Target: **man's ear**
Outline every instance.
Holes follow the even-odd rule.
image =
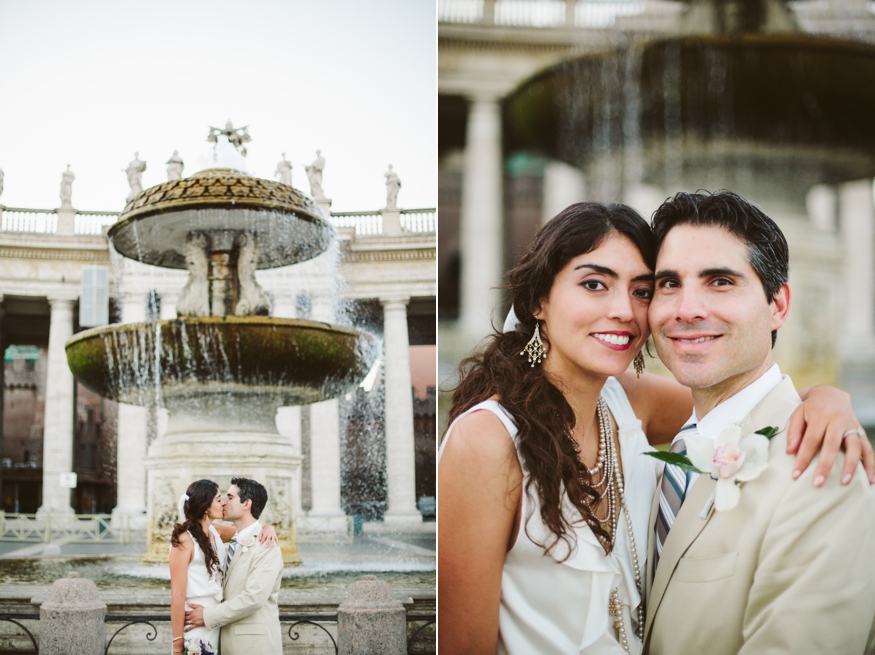
[[[243,510],[248,510],[251,514],[252,506],[252,499],[248,499],[242,504]]]
[[[770,307],[772,311],[771,322],[771,329],[776,330],[780,328],[786,320],[789,311],[791,300],[791,291],[788,283],[785,283],[778,291],[773,298]]]

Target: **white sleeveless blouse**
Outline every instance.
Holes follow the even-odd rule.
[[[608,556],[588,526],[579,522],[574,531],[577,542],[568,558],[569,547],[561,540],[548,555],[538,543],[552,543],[552,536],[542,522],[536,489],[531,488],[532,498],[523,492],[520,528],[513,547],[507,554],[502,573],[498,653],[510,655],[621,655],[626,652],[618,641],[613,617],[607,612],[611,593],[616,587],[624,607],[623,616],[629,646],[633,655],[638,655],[643,647],[633,632],[637,626],[637,608],[641,600],[636,588],[624,517],[620,516],[615,546]],[[646,569],[647,531],[651,502],[656,489],[658,462],[640,454],[652,449],[620,383],[609,377],[601,393],[618,425],[625,487],[625,497],[630,511],[642,581]],[[481,410],[490,411],[500,419],[516,445],[517,429],[512,418],[497,401],[486,401],[471,408],[462,415]],[[566,515],[579,519],[578,511],[567,501]],[[524,486],[529,478],[525,463],[521,461]],[[440,448],[441,454],[453,430],[451,425]]]
[[[225,546],[217,530],[210,524],[208,534],[218,558],[219,564],[218,568],[208,575],[205,560],[205,554],[198,543],[189,532],[193,547],[193,556],[188,569],[186,592],[186,601],[194,600],[200,604],[196,599],[210,598],[216,602],[221,602],[223,598],[223,571],[225,556]]]

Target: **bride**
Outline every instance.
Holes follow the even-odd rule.
[[[448,428],[439,453],[438,585],[439,641],[441,654],[496,653],[555,655],[640,653],[643,626],[648,517],[657,482],[656,460],[639,455],[671,440],[693,409],[690,391],[672,380],[653,375],[628,373],[630,364],[643,369],[641,350],[649,335],[647,315],[653,288],[654,242],[648,225],[631,207],[582,203],[567,208],[540,230],[526,254],[508,276],[508,290],[517,318],[491,339],[483,352],[462,362],[461,379],[453,394]],[[814,451],[835,414],[853,416],[844,393],[820,387],[793,416],[790,443],[797,443],[806,420],[805,451]],[[847,456],[857,465],[859,452]]]
[[[226,544],[236,533],[234,526],[212,522],[223,518],[225,502],[217,484],[210,480],[199,480],[190,484],[179,503],[179,513],[184,521],[175,525],[172,533],[170,554],[171,600],[172,654],[218,655],[220,629],[209,630],[204,627],[197,627],[184,632],[184,616],[189,604],[193,602],[204,606],[213,606],[223,601],[223,577],[226,555]],[[271,526],[264,526],[259,537],[261,542],[270,541],[277,542],[275,531]]]

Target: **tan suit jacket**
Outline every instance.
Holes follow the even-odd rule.
[[[208,630],[221,626],[221,655],[238,655],[256,653],[260,655],[282,655],[282,644],[277,601],[283,568],[281,549],[274,545],[261,546],[258,542],[258,534],[254,534],[255,544],[242,552],[242,546],[238,547],[224,578],[224,602],[216,606],[204,608],[203,619]]]
[[[649,539],[646,605],[645,651],[651,655],[860,654],[872,649],[875,612],[875,490],[870,488],[861,464],[849,486],[840,485],[842,454],[822,489],[813,487],[814,464],[794,483],[791,474],[794,457],[786,455],[786,430],[790,416],[800,401],[791,381],[786,377],[741,422],[744,435],[771,425],[782,429],[770,442],[768,466],[758,478],[741,485],[741,501],[732,511],[712,512],[703,520],[700,515],[716,482],[702,474],[690,489],[667,538],[653,578],[654,539]],[[648,534],[652,537],[658,506],[658,493],[652,508]]]

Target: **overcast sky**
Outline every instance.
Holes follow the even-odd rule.
[[[403,182],[397,203],[403,208],[436,207],[436,0],[326,0],[172,1],[124,2],[117,0],[38,1],[0,0],[0,166],[6,177],[0,203],[10,207],[58,208],[61,174],[69,163],[75,175],[72,202],[78,210],[121,210],[129,190],[124,170],[136,152],[147,164],[142,183],[147,187],[166,181],[166,160],[178,149],[188,176],[209,164],[208,126],[247,125],[252,136],[246,166],[248,172],[271,180],[284,151],[293,165],[293,185],[309,193],[304,165],[313,161],[317,147],[327,160],[322,183],[334,211],[371,210],[385,206],[385,173],[390,162]]]

